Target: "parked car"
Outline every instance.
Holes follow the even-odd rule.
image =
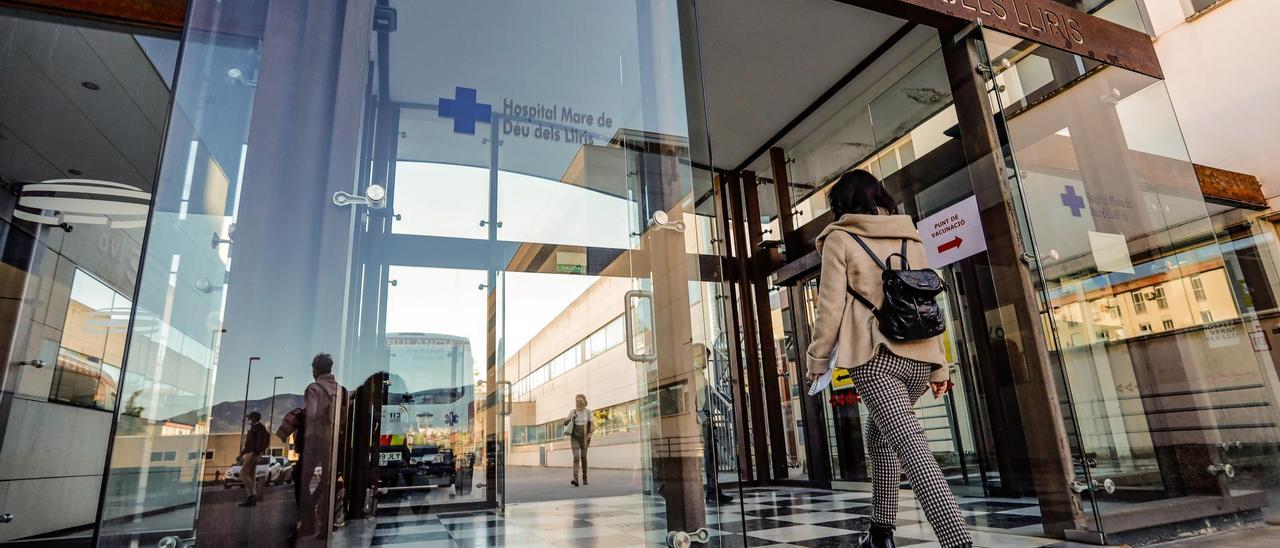
[[[379,449],[378,475],[380,485],[387,488],[400,486],[402,482],[406,485],[412,485],[412,470],[409,464],[410,458],[410,451],[407,445],[400,443],[381,445]]]
[[[279,465],[279,476],[276,481],[277,485],[293,482],[293,472],[295,463],[284,457],[272,457]]]
[[[428,486],[447,486],[454,484],[455,472],[455,460],[453,451],[449,449],[442,449],[435,445],[428,444],[414,447],[410,450],[410,467],[413,473],[413,484]]]
[[[281,481],[281,464],[277,461],[278,457],[272,457],[268,455],[261,455],[255,471],[256,480],[260,485],[264,486]],[[242,488],[244,484],[240,477],[241,465],[239,458],[236,463],[228,469],[223,479],[224,489],[230,489],[237,486]]]

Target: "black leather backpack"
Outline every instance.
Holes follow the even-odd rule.
[[[907,240],[903,239],[900,253],[894,253],[882,261],[858,235],[850,234],[882,270],[883,292],[882,306],[878,308],[850,286],[847,291],[859,302],[871,309],[878,322],[878,329],[885,337],[895,341],[908,341],[926,339],[942,334],[946,328],[936,297],[947,288],[945,282],[933,269],[912,270],[906,257]],[[891,263],[894,256],[899,257],[901,268],[892,268]]]

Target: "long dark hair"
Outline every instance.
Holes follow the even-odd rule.
[[[853,170],[843,174],[833,187],[829,195],[829,200],[834,216],[837,220],[846,214],[881,214],[886,211],[895,212],[897,208],[896,202],[879,179],[865,170]]]

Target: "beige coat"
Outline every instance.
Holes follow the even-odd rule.
[[[891,340],[881,335],[872,311],[848,294],[847,287],[851,286],[878,307],[883,299],[881,269],[850,234],[858,234],[881,260],[900,251],[903,238],[907,240],[907,257],[912,268],[926,268],[927,262],[924,247],[911,217],[904,215],[880,215],[846,214],[826,228],[817,238],[817,247],[822,257],[818,305],[811,342],[807,351],[809,373],[824,373],[830,369],[834,351],[835,367],[848,369],[867,363],[882,345],[898,356],[941,366],[931,374],[930,381],[944,381],[949,377],[940,336],[922,340],[901,342]],[[896,256],[893,265],[898,265]]]

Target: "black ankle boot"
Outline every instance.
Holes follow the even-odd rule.
[[[872,524],[869,529],[869,533],[863,539],[860,548],[895,548],[895,544],[893,538],[894,527],[877,524]]]

